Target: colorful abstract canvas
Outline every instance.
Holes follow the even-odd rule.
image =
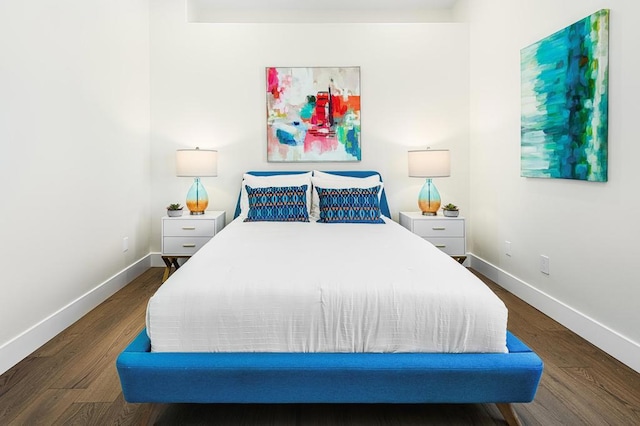
[[[360,67],[271,67],[266,69],[267,109],[267,160],[271,162],[344,162],[361,160],[360,94]]]
[[[551,35],[521,50],[521,175],[526,177],[559,178],[603,182],[607,181],[608,135],[608,52],[609,10],[600,10],[592,15]]]

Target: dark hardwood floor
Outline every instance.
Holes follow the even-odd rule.
[[[494,404],[400,405],[334,405],[128,404],[123,399],[115,367],[116,356],[143,327],[147,300],[160,285],[163,269],[153,267],[34,353],[0,377],[0,425],[147,425],[192,425],[201,424],[230,425],[499,425],[506,424]],[[535,401],[529,404],[515,404],[515,409],[524,425],[640,425],[640,375],[485,278],[481,277],[509,307],[509,328],[544,359],[545,369]]]

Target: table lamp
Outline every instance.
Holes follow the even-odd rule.
[[[418,203],[420,209],[423,215],[435,216],[441,204],[440,194],[431,179],[437,177],[446,177],[450,176],[450,154],[449,150],[435,150],[428,149],[424,150],[408,151],[408,175],[411,177],[418,177],[427,178],[419,194]]]
[[[208,195],[200,180],[201,177],[217,176],[217,151],[213,150],[201,149],[197,147],[194,149],[181,149],[176,151],[176,176],[181,177],[194,177],[194,182],[187,194],[186,203],[191,215],[197,215],[204,214],[209,202]]]

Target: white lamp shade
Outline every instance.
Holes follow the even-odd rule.
[[[413,177],[431,178],[440,177],[446,177],[450,176],[450,154],[449,150],[417,150],[408,152],[408,176]]]
[[[214,150],[210,150],[195,148],[197,149],[181,149],[176,151],[176,176],[183,177],[204,177],[217,176],[217,156],[218,152]]]

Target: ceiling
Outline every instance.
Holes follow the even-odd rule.
[[[342,9],[355,10],[361,9],[404,10],[431,10],[450,9],[456,4],[457,0],[350,0],[346,3],[345,0],[323,0],[322,2],[305,0],[199,0],[200,2],[205,3],[210,7],[225,9],[275,10],[338,10]]]
[[[268,23],[287,22],[291,23],[380,22],[451,22],[453,9],[459,0],[324,0],[320,1],[300,0],[187,0],[188,22],[233,23]]]

